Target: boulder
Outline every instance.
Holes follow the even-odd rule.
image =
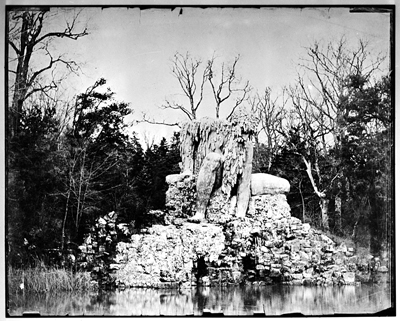
[[[289,192],[290,186],[289,182],[285,179],[272,175],[264,173],[257,173],[251,175],[251,195],[253,196],[270,194],[274,195],[275,194],[284,194]]]
[[[351,285],[355,283],[355,273],[353,272],[346,272],[342,275],[344,283],[348,285]]]
[[[389,271],[387,267],[385,266],[380,266],[377,271],[380,272],[381,272],[385,273]]]
[[[184,181],[184,179],[188,178],[189,177],[193,175],[189,172],[185,172],[187,173],[175,174],[167,175],[166,177],[166,181],[169,185]]]

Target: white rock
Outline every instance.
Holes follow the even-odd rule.
[[[353,272],[345,272],[347,273],[343,273],[343,279],[346,285],[347,284],[354,284],[355,280],[355,273]]]
[[[251,175],[251,196],[271,194],[273,195],[276,194],[281,194],[288,193],[290,189],[290,184],[286,179],[282,178],[272,175],[264,173],[257,173]]]
[[[166,182],[169,184],[178,183],[176,182],[181,182],[186,178],[191,176],[192,174],[189,172],[183,172],[185,173],[177,174],[173,174],[166,176]]]
[[[381,266],[378,268],[378,272],[388,272],[388,268],[385,266]]]
[[[326,242],[328,244],[332,244],[334,243],[333,240],[328,237],[328,236],[321,234],[320,237],[321,241]]]

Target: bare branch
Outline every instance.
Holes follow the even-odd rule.
[[[180,110],[185,113],[190,120],[196,119],[194,117],[193,119],[193,114],[182,105],[176,103],[172,103],[172,104],[167,100],[166,99],[166,104],[161,106],[162,109],[167,109]]]
[[[142,120],[139,122],[145,122],[151,124],[161,125],[170,126],[176,126],[180,127],[180,124],[176,122],[177,123],[169,123],[165,121],[157,121],[153,119],[155,118],[150,119],[147,115],[146,113],[142,112]]]
[[[52,38],[56,37],[61,38],[68,38],[74,40],[76,40],[84,36],[88,35],[87,28],[85,27],[83,31],[79,32],[74,32],[75,24],[76,26],[77,19],[80,14],[80,11],[78,14],[74,16],[71,23],[66,22],[67,26],[64,30],[65,31],[50,32],[45,34],[37,39],[36,40],[33,45],[35,45],[41,42],[47,38]],[[43,21],[43,16],[42,18],[40,21]]]
[[[222,64],[220,74],[220,79],[218,84],[215,80],[216,78],[216,70],[214,69],[215,57],[213,54],[213,57],[209,60],[207,65],[209,72],[207,77],[211,87],[216,105],[216,118],[219,118],[220,107],[223,102],[227,100],[231,97],[234,92],[243,94],[240,97],[236,98],[235,103],[228,116],[227,119],[231,117],[234,111],[245,99],[251,89],[248,80],[244,87],[235,87],[234,84],[239,84],[240,80],[236,74],[236,67],[240,57],[239,55],[235,57],[233,62],[231,66],[226,67],[224,62]]]
[[[251,90],[251,85],[250,87],[249,81],[247,81],[244,88],[242,89],[236,89],[231,91],[234,92],[242,92],[242,97],[241,95],[238,99],[237,97],[235,104],[230,113],[226,118],[228,121],[233,114],[238,106],[242,104],[248,94]]]

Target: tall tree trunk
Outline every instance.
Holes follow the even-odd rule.
[[[79,183],[77,201],[77,206],[75,223],[76,231],[78,231],[79,224],[79,220],[81,213],[82,203],[81,205],[82,189],[84,182],[84,171],[86,154],[86,150],[84,150],[84,152],[81,166],[80,171]]]
[[[62,226],[62,234],[61,245],[61,249],[62,253],[64,251],[65,237],[65,229],[66,221],[68,213],[69,203],[71,194],[71,190],[70,187],[69,187],[67,195],[67,199],[65,209],[63,221]]]
[[[329,224],[328,213],[329,199],[325,198],[326,197],[321,197],[319,203],[321,211],[321,225],[323,230],[325,231],[329,231]]]
[[[302,222],[305,223],[305,217],[306,219],[305,210],[305,204],[303,195],[302,191],[301,186],[302,181],[300,179],[299,186],[299,190],[301,198],[302,204]]]
[[[382,234],[382,212],[386,209],[384,209],[379,206],[379,202],[376,196],[376,192],[375,188],[371,187],[369,192],[370,212],[371,210],[370,217],[369,228],[371,237],[370,246],[371,254],[375,256],[379,255],[382,248],[382,244],[386,241]],[[374,182],[371,182],[371,184],[373,187]]]
[[[260,144],[258,135],[254,135],[255,139],[255,148],[256,152],[254,153],[258,156],[252,158],[254,162],[253,171],[254,169],[256,173],[260,171]]]
[[[315,193],[320,199],[319,203],[321,212],[321,225],[324,231],[329,231],[328,209],[329,201],[329,200],[324,192],[319,191],[317,186],[314,180],[312,173],[311,163],[303,156],[303,160],[306,166],[306,171],[313,187]]]
[[[31,35],[31,30],[34,24],[33,19],[30,19],[30,15],[27,11],[23,13],[19,51],[17,54],[17,63],[16,74],[12,104],[11,117],[11,133],[12,137],[19,132],[19,124],[22,111],[23,103],[29,87],[28,80],[28,75],[29,65],[33,50],[34,42],[29,38]]]
[[[342,232],[342,200],[341,195],[340,193],[335,196],[335,229],[338,231]]]

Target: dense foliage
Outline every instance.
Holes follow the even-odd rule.
[[[36,259],[51,260],[50,253],[64,253],[82,243],[82,238],[96,219],[111,211],[116,211],[123,222],[131,222],[132,228],[138,229],[147,224],[146,212],[151,209],[162,209],[165,205],[166,175],[179,172],[179,134],[175,134],[169,144],[164,137],[160,143],[149,146],[144,150],[135,135],[127,135],[124,118],[131,112],[127,103],[114,101],[111,90],[104,90],[105,80],[100,79],[84,93],[78,96],[73,107],[73,118],[64,131],[60,132],[60,119],[56,116],[55,107],[47,107],[25,104],[25,111],[21,118],[21,131],[9,141],[7,156],[8,163],[7,216],[8,259],[10,263],[17,265],[32,263]]]
[[[392,206],[393,186],[393,153],[391,87],[389,77],[384,77],[373,86],[354,76],[348,83],[347,95],[341,97],[340,107],[343,117],[343,132],[339,143],[331,147],[326,155],[318,152],[317,146],[303,137],[300,125],[291,127],[287,134],[285,142],[274,156],[270,173],[286,178],[291,182],[291,190],[288,196],[293,215],[318,227],[323,228],[320,213],[320,198],[317,196],[306,172],[303,155],[307,156],[310,162],[319,164],[316,186],[327,186],[324,191],[328,200],[329,231],[352,240],[358,245],[369,248],[374,255],[390,250],[389,245],[393,239],[393,210]],[[264,171],[267,167],[265,154],[269,154],[264,145],[260,145],[254,159],[257,171]]]

